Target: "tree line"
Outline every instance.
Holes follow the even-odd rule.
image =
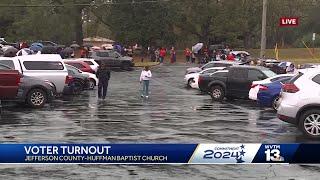
[[[49,40],[64,44],[70,44],[73,40],[81,44],[83,37],[101,36],[110,38],[124,44],[133,44],[137,43],[146,46],[152,45],[157,46],[178,46],[182,47],[189,46],[197,42],[202,42],[209,44],[225,43],[233,47],[246,48],[258,48],[260,43],[261,27],[262,0],[161,0],[155,1],[133,0],[0,0],[0,35],[10,41],[33,40]],[[307,44],[311,44],[312,33],[320,33],[320,0],[268,0],[267,15],[267,47],[272,48],[277,43],[279,47],[303,47],[302,40],[306,41]],[[285,16],[292,16],[299,17],[299,27],[279,27],[279,18]],[[320,35],[314,44],[320,45]]]

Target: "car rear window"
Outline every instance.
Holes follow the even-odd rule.
[[[1,60],[0,63],[9,67],[13,69],[15,69],[14,64],[12,60]]]
[[[291,78],[288,82],[289,83],[293,84],[291,83],[293,83],[303,75],[302,71],[301,73],[300,71],[299,73]]]
[[[109,57],[109,53],[107,52],[96,52],[96,55],[100,57]]]
[[[0,64],[0,70],[11,70],[11,68],[5,65]]]
[[[312,81],[317,82],[315,83],[320,84],[320,74],[316,75],[313,79],[312,77]]]
[[[89,65],[95,65],[90,61],[83,61]]]
[[[85,66],[80,63],[75,63],[67,62],[67,64],[68,64],[75,67],[79,69],[85,68]]]
[[[281,76],[273,78],[269,81],[273,82],[283,79],[287,79],[291,77],[292,76]]]
[[[64,68],[63,64],[61,62],[55,61],[26,61],[24,62],[23,63],[23,64],[27,70],[63,70]]]

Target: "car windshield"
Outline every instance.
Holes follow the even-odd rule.
[[[270,70],[266,69],[262,70],[262,71],[268,78],[271,77],[278,75],[277,74]]]

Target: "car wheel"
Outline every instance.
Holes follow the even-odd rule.
[[[95,88],[96,84],[95,80],[94,79],[90,79],[89,82],[89,89],[92,90]]]
[[[299,128],[302,130],[303,134],[311,138],[320,138],[320,110],[316,109],[311,109],[313,110],[309,110],[303,113],[299,120]]]
[[[279,106],[280,101],[279,103],[280,98],[281,97],[277,96],[273,99],[272,106],[272,107],[276,112],[278,110]]]
[[[39,89],[33,89],[28,93],[27,98],[26,100],[27,104],[33,108],[40,108],[44,106],[44,105],[47,101],[47,95],[43,90]]]
[[[72,94],[74,95],[78,95],[83,91],[83,87],[81,83],[79,81],[75,81],[74,83],[73,81],[71,85],[72,89]]]
[[[190,88],[191,88],[191,84],[194,83],[194,79],[192,78],[191,77],[188,81],[187,87],[188,86]]]
[[[224,99],[225,93],[222,87],[220,86],[213,86],[211,89],[210,96],[211,94],[212,100],[218,101],[222,101]]]

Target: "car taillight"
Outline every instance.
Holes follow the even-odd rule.
[[[258,84],[251,84],[251,88],[255,88]]]
[[[17,78],[16,79],[16,83],[17,85],[21,83],[21,79],[23,76],[19,74]]]
[[[68,75],[67,77],[66,75],[65,84],[69,84],[73,79],[73,77]]]
[[[263,85],[261,85],[258,87],[260,88],[258,89],[263,91],[264,90],[268,90],[268,87]]]
[[[295,84],[283,84],[282,89],[283,92],[291,93],[295,93],[299,91],[299,90],[298,86],[297,88]]]
[[[202,75],[201,77],[200,75],[198,79],[198,84],[200,84],[203,79]]]

